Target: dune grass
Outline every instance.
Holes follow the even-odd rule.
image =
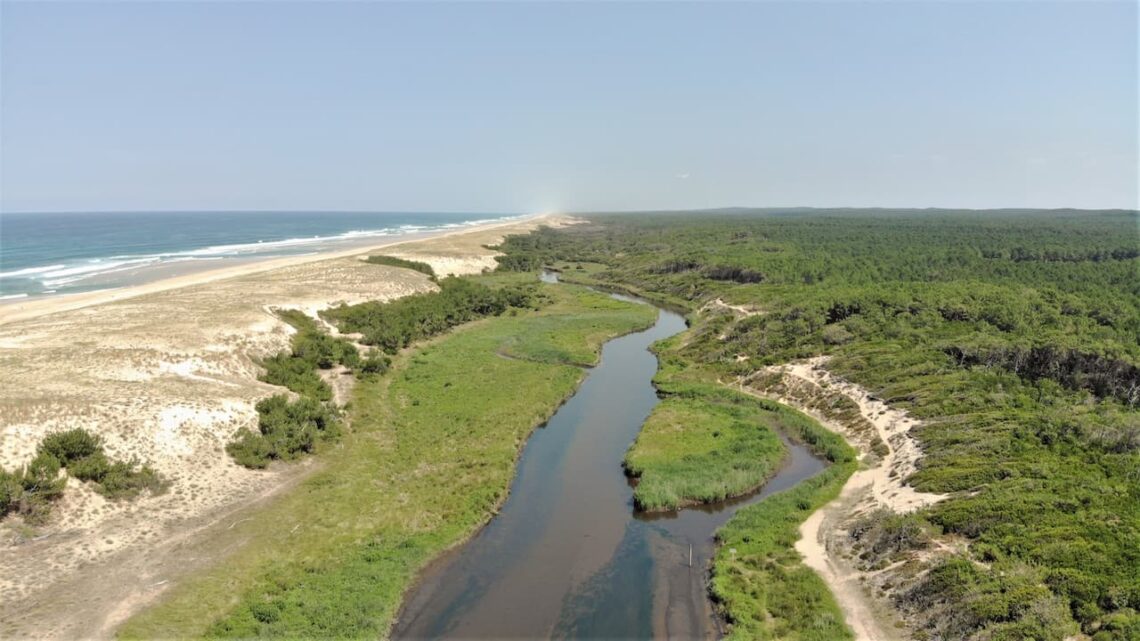
[[[420,568],[442,551],[462,541],[489,519],[507,492],[519,450],[534,427],[549,417],[580,381],[584,371],[570,364],[596,362],[601,344],[611,337],[651,325],[655,314],[648,306],[625,304],[574,286],[543,287],[553,301],[539,312],[523,312],[474,322],[396,357],[388,376],[362,380],[356,388],[350,414],[352,426],[339,445],[318,456],[323,467],[297,488],[237,525],[248,541],[210,569],[181,583],[158,605],[129,620],[119,632],[125,638],[218,637],[371,638],[384,637],[404,592]]]

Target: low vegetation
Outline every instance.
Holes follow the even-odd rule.
[[[634,498],[639,509],[650,511],[671,510],[693,503],[708,503],[743,494],[758,487],[775,472],[786,451],[771,427],[776,415],[763,410],[745,397],[736,402],[690,398],[667,398],[654,409],[625,458],[624,464],[628,474],[637,479]]]
[[[649,306],[628,304],[577,287],[557,286],[534,292],[549,301],[540,311],[526,310],[470,324],[394,356],[389,374],[360,381],[355,388],[350,413],[352,429],[345,432],[342,445],[320,453],[325,465],[299,488],[234,526],[236,537],[248,533],[250,542],[221,564],[173,588],[160,605],[127,622],[120,635],[128,638],[277,636],[294,638],[377,637],[384,635],[407,587],[423,564],[469,536],[488,519],[505,496],[514,472],[516,457],[527,436],[571,394],[584,374],[575,364],[597,362],[600,345],[611,337],[651,325],[655,314]],[[534,279],[528,276],[479,278],[476,283],[490,287],[517,285]]]
[[[687,343],[675,349],[680,368],[704,368],[723,381],[753,375],[764,366],[826,354],[832,370],[924,422],[915,432],[926,454],[917,473],[908,480],[920,490],[951,494],[950,498],[917,513],[929,536],[954,536],[965,544],[941,551],[894,585],[889,595],[919,636],[932,640],[1061,639],[1079,632],[1101,641],[1140,638],[1140,440],[1136,377],[1140,358],[1140,257],[1137,212],[1014,211],[981,212],[849,210],[741,211],[591,217],[588,224],[505,239],[500,263],[505,270],[552,263],[600,265],[573,279],[605,284],[700,308],[716,298],[760,313],[700,313]],[[773,521],[751,518],[767,508],[777,515],[794,513],[778,499],[743,511],[727,526],[714,571],[724,578],[731,558],[725,550],[773,530]],[[788,571],[793,557],[738,585],[741,593],[762,588],[772,573]],[[786,539],[767,539],[762,548],[790,550],[791,528]],[[792,624],[774,637],[798,638],[803,631]]]
[[[272,460],[291,460],[314,451],[318,442],[332,440],[340,435],[341,429],[337,410],[329,405],[313,398],[304,396],[291,402],[285,395],[277,395],[258,401],[255,407],[258,414],[258,428],[257,433],[243,428],[225,448],[239,465],[254,469],[265,468]]]
[[[372,255],[367,258],[366,262],[370,263],[414,270],[423,273],[435,281],[436,275],[431,265],[425,262],[409,260],[393,256],[381,255]]]
[[[101,438],[81,428],[47,434],[40,443],[34,458],[20,470],[11,472],[0,469],[0,518],[11,513],[20,515],[30,522],[40,522],[49,515],[52,502],[63,496],[67,480],[61,471],[81,482],[90,482],[94,490],[110,499],[131,498],[144,491],[158,493],[166,490],[167,484],[155,470],[145,465],[140,466],[136,463],[112,460],[106,455]]]

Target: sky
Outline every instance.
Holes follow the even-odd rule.
[[[319,210],[522,212],[700,208],[732,206],[1043,207],[1138,208],[1137,4],[1072,2],[521,3],[239,2],[2,2],[0,6],[0,211]]]

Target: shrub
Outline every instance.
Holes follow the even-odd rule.
[[[49,453],[41,452],[19,472],[11,473],[0,471],[0,516],[13,512],[21,514],[30,521],[39,521],[46,517],[50,509],[50,503],[61,496],[66,482],[59,474],[61,468],[59,460]]]
[[[850,537],[857,542],[857,547],[862,549],[872,564],[901,552],[926,548],[930,542],[929,530],[931,526],[915,513],[898,514],[889,509],[882,508],[865,515],[854,523],[849,530]]]
[[[841,325],[828,325],[822,330],[821,335],[823,341],[829,345],[842,345],[851,341],[855,337]]]
[[[439,334],[455,326],[483,317],[499,315],[509,307],[524,307],[536,304],[532,286],[511,286],[496,290],[476,282],[449,276],[439,281],[440,292],[412,295],[387,303],[375,301],[349,306],[344,305],[322,312],[322,316],[336,324],[341,331],[363,333],[363,343],[377,346],[389,353],[394,353],[416,341]]]
[[[99,437],[81,428],[76,428],[70,430],[48,434],[40,443],[37,451],[48,453],[65,466],[71,461],[77,460],[102,451],[102,443]]]
[[[390,366],[391,361],[388,357],[377,351],[375,351],[359,363],[358,371],[363,374],[382,374],[386,372]]]
[[[111,463],[103,452],[100,450],[73,462],[69,464],[67,468],[70,475],[80,480],[85,481],[101,482],[111,468]]]
[[[304,359],[294,357],[284,352],[263,361],[262,365],[267,371],[259,380],[274,385],[282,386],[302,396],[309,397],[319,401],[327,401],[332,399],[332,390],[320,377],[314,370],[314,365]]]
[[[80,428],[48,434],[37,447],[37,455],[20,472],[10,472],[0,469],[0,518],[10,513],[21,514],[30,521],[43,520],[50,510],[50,503],[62,496],[67,479],[59,474],[65,467],[68,474],[78,480],[92,482],[96,491],[111,499],[133,497],[146,488],[156,494],[164,490],[167,484],[157,472],[148,466],[136,470],[136,464],[110,460],[105,454],[100,437]]]
[[[168,485],[153,468],[145,465],[136,470],[134,463],[118,461],[110,464],[96,488],[99,492],[108,498],[113,499],[130,498],[136,496],[144,490],[148,490],[155,494],[164,491]]]
[[[22,487],[20,477],[18,474],[8,472],[0,467],[0,519],[14,509],[22,492]]]
[[[264,469],[271,459],[272,452],[269,442],[259,434],[243,427],[235,436],[234,440],[227,444],[226,450],[235,460],[238,464],[251,469]]]
[[[255,407],[259,415],[258,434],[245,429],[238,432],[226,448],[238,463],[246,467],[258,469],[264,468],[272,460],[292,460],[302,453],[312,452],[318,440],[331,438],[339,435],[339,424],[334,412],[321,403],[311,398],[304,397],[292,402],[282,394],[261,400]]]

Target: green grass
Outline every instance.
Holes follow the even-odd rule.
[[[355,389],[350,429],[339,445],[317,456],[323,467],[297,488],[233,527],[247,542],[211,568],[182,582],[158,605],[127,621],[119,635],[130,638],[222,636],[374,638],[384,636],[407,586],[421,567],[442,551],[463,541],[487,520],[505,496],[521,446],[534,427],[544,421],[574,391],[584,371],[566,363],[595,362],[601,345],[607,338],[651,325],[655,312],[647,306],[619,304],[601,295],[570,286],[543,287],[554,300],[540,312],[521,312],[472,323],[397,357],[389,375],[362,380]]]
[[[778,420],[776,413],[765,411],[747,398],[738,403],[725,403],[701,399],[668,397],[654,409],[625,458],[624,464],[628,472],[639,479],[634,495],[638,508],[650,511],[669,510],[695,503],[708,503],[743,494],[758,487],[774,473],[785,454],[785,449],[772,429],[772,423]]]

